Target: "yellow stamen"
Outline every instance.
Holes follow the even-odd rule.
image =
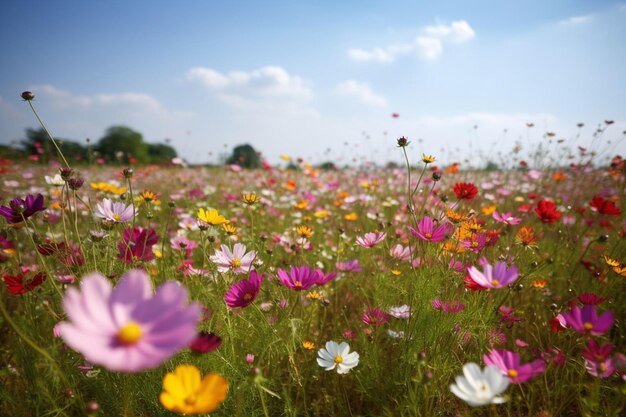
[[[492,285],[497,286],[501,283],[497,280],[495,279],[494,278],[491,282]]]
[[[510,377],[514,378],[518,376],[518,372],[514,369],[509,369],[507,373]]]
[[[583,325],[584,329],[588,331],[593,329],[593,327],[592,323],[588,322],[585,322]]]
[[[335,355],[334,362],[337,364],[341,364],[343,361],[343,359],[341,355],[337,355],[336,357]]]
[[[241,267],[241,260],[238,258],[234,258],[231,262],[231,266],[234,268],[238,268]]]
[[[121,219],[121,215],[116,213],[117,214],[115,214],[112,216],[114,220],[119,221]]]
[[[122,327],[118,333],[117,338],[120,343],[127,345],[133,344],[140,340],[142,335],[142,330],[138,323],[132,321]]]

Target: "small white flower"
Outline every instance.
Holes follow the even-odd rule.
[[[390,309],[389,313],[394,317],[400,319],[408,319],[410,316],[410,308],[409,306],[405,304],[405,305],[390,307]]]
[[[57,174],[53,177],[47,176],[46,174],[45,179],[45,180],[47,184],[57,186],[61,186],[65,184],[65,182],[62,178],[60,174]]]
[[[349,352],[350,350],[348,343],[344,342],[338,344],[333,341],[327,341],[324,348],[323,348],[318,351],[317,363],[327,371],[336,369],[339,374],[344,374],[349,372],[353,368],[357,366],[359,362],[359,354],[356,352]]]
[[[449,386],[452,393],[473,407],[489,404],[498,404],[506,402],[506,398],[496,396],[505,391],[508,386],[509,382],[508,378],[503,375],[500,369],[494,366],[487,366],[483,372],[477,364],[473,363],[468,363],[463,366],[464,376],[457,376],[455,379],[456,383]]]

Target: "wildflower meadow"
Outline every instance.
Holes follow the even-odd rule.
[[[626,413],[626,224],[624,220],[626,164],[620,155],[609,155],[602,163],[594,150],[573,146],[545,134],[546,148],[527,161],[513,151],[500,169],[478,170],[463,162],[438,165],[438,155],[426,155],[410,137],[390,138],[406,166],[377,167],[371,164],[326,169],[292,158],[290,167],[264,164],[259,169],[244,169],[236,164],[215,166],[92,164],[66,160],[52,134],[48,162],[2,159],[0,167],[0,299],[1,325],[0,416],[168,416],[172,415],[255,416],[618,416]],[[599,126],[595,143],[615,135],[608,120]],[[32,106],[33,93],[21,95]]]

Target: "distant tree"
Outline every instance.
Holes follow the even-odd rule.
[[[47,162],[51,159],[61,160],[61,159],[47,134],[42,128],[36,129],[28,128],[26,131],[26,139],[21,142],[22,148],[27,155],[38,155],[40,161]],[[88,155],[88,150],[79,143],[75,141],[67,139],[55,138],[56,142],[67,160],[86,160]]]
[[[227,164],[236,164],[244,168],[256,168],[260,167],[260,159],[259,155],[252,146],[248,144],[243,144],[245,145],[240,145],[234,148],[232,154],[226,161]]]
[[[484,170],[489,171],[496,171],[499,169],[499,165],[495,162],[491,161],[488,161],[485,166]]]
[[[0,144],[0,159],[22,159],[28,155],[23,151],[14,147],[8,145]],[[1,167],[0,170],[1,173]]]
[[[143,140],[142,134],[127,127],[123,126],[113,126],[106,130],[105,136],[101,138],[95,146],[95,150],[98,151],[101,156],[110,161],[117,161],[121,163],[127,164],[133,159],[140,163],[150,163],[149,147]]]
[[[318,165],[318,169],[319,168],[323,170],[336,170],[337,168],[335,164],[331,161],[327,161]]]
[[[147,144],[148,150],[148,154],[150,158],[150,162],[158,164],[161,163],[167,163],[178,156],[176,150],[172,147],[166,144]]]

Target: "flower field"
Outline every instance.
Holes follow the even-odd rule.
[[[510,170],[476,171],[459,164],[437,166],[436,156],[424,155],[403,137],[396,150],[407,160],[407,167],[321,170],[299,160],[292,169],[267,166],[263,169],[142,166],[133,167],[48,165],[4,160],[0,166],[0,262],[2,310],[0,416],[168,416],[176,413],[233,416],[617,416],[626,411],[626,224],[624,220],[626,165],[619,155],[600,168],[583,149],[569,167],[521,166]]]

